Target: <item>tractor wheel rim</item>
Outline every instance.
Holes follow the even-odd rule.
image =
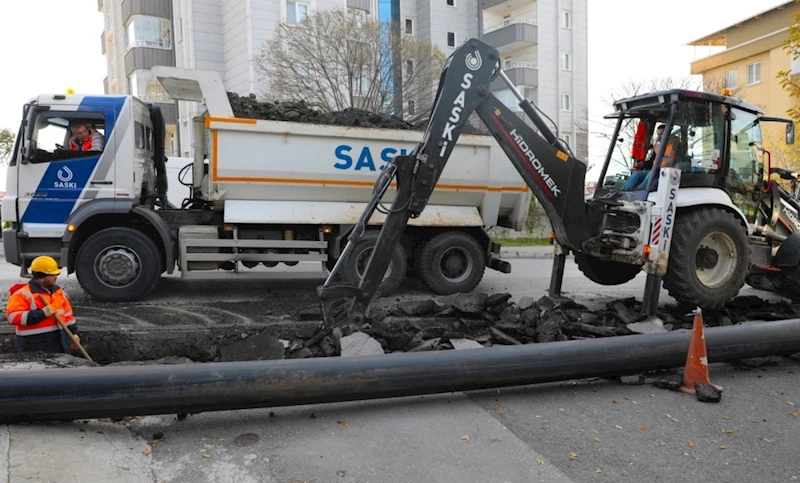
[[[698,280],[707,288],[717,288],[728,282],[735,272],[738,262],[738,253],[734,241],[728,234],[721,232],[713,232],[706,235],[700,243],[695,258],[695,269]]]

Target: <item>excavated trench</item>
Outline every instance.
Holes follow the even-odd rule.
[[[321,338],[322,323],[319,308],[312,304],[301,304],[290,314],[249,318],[222,308],[205,307],[205,312],[199,312],[197,307],[129,306],[115,311],[134,322],[119,318],[116,327],[92,325],[93,317],[109,312],[103,308],[84,307],[75,310],[82,314],[81,333],[85,348],[98,364],[151,364],[183,362],[205,362],[284,359],[446,350],[623,336],[640,332],[640,303],[632,298],[583,305],[569,299],[553,300],[544,296],[538,301],[526,296],[514,302],[510,294],[471,293],[414,300],[380,299],[375,304],[370,319],[353,333],[345,334],[335,330]],[[800,305],[764,300],[754,296],[741,296],[720,311],[704,313],[704,323],[710,327],[731,325],[746,321],[769,321],[800,318]],[[693,316],[687,307],[666,306],[658,312],[665,331],[691,329]],[[6,360],[14,360],[14,335],[6,331],[0,337],[0,349]],[[183,318],[177,314],[194,314]]]

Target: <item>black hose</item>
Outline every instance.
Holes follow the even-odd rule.
[[[386,398],[523,385],[589,377],[614,376],[684,366],[692,331],[678,330],[669,333],[626,336],[468,350],[451,350],[383,356],[337,357],[290,360],[220,363],[8,371],[0,379],[0,422],[95,418],[158,414],[188,413]],[[800,353],[800,318],[775,322],[744,323],[733,326],[710,328],[705,331],[708,359],[713,363],[761,356]]]

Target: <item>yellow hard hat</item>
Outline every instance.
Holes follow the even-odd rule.
[[[33,272],[38,272],[43,273],[47,275],[60,275],[60,270],[58,264],[53,257],[46,256],[39,256],[33,260],[30,266],[30,270]]]

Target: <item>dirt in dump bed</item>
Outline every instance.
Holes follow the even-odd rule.
[[[424,122],[413,124],[394,116],[374,113],[356,108],[348,108],[344,110],[327,113],[320,112],[303,101],[272,101],[262,102],[257,100],[255,95],[243,96],[228,92],[228,97],[235,117],[240,118],[295,122],[327,125],[402,130],[424,130],[425,126]],[[465,134],[488,135],[488,131],[467,125],[461,133]]]

